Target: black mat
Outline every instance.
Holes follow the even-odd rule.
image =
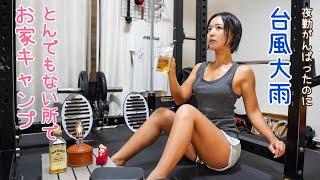
[[[196,180],[217,179],[225,180],[234,179],[244,180],[251,179],[268,180],[279,179],[283,179],[283,165],[279,163],[245,151],[242,151],[242,153],[238,163],[232,168],[223,172],[217,172],[209,169],[204,166],[197,166],[192,162],[184,158],[179,163],[175,168],[170,175],[170,179],[181,179],[185,180],[190,179]],[[40,158],[42,153],[47,153],[47,141],[44,134],[39,135],[25,136],[21,140],[22,155],[18,163],[22,173],[24,175],[24,179],[41,179],[41,160]],[[110,155],[114,154],[125,142],[133,133],[125,126],[121,126],[113,129],[105,129],[99,134],[92,133],[85,139],[92,140],[87,143],[96,147],[101,143],[108,147]],[[165,145],[167,137],[163,134],[153,145],[143,151],[127,162],[126,166],[139,167],[143,168],[146,177],[156,165],[160,157]],[[320,176],[319,166],[320,162],[320,156],[319,152],[307,150],[305,154],[305,161],[304,176],[306,180],[318,180]],[[39,148],[39,146],[44,146],[46,147]]]

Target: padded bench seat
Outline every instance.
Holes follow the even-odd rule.
[[[142,168],[134,167],[102,167],[96,169],[91,173],[90,180],[119,180],[117,179],[126,180],[143,180],[144,178],[144,172]]]

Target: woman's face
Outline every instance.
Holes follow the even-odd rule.
[[[208,33],[207,35],[209,48],[215,50],[215,51],[218,50],[227,48],[230,49],[229,45],[228,44],[230,43],[226,43],[227,37],[224,31],[224,24],[222,19],[221,16],[216,16],[218,17],[213,18],[210,23],[208,27]]]

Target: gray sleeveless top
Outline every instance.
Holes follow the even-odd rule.
[[[221,77],[218,79],[210,81],[203,80],[204,72],[208,64],[213,62],[205,62],[200,65],[196,75],[196,79],[193,88],[193,93],[196,97],[198,104],[198,109],[220,129],[224,131],[230,136],[238,138],[239,131],[237,130],[234,109],[235,109],[234,105],[236,101],[239,96],[233,92],[232,85],[232,81],[236,70],[239,65],[235,63],[233,63],[229,70]]]

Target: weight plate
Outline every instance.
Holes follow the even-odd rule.
[[[100,96],[101,100],[105,100],[107,97],[107,83],[106,78],[104,73],[100,71],[98,71],[96,75],[97,81],[97,91],[99,94],[99,98]]]
[[[82,93],[85,97],[89,97],[89,82],[88,75],[86,71],[81,71],[79,75],[78,82],[78,88],[80,88],[82,92]]]
[[[192,68],[190,67],[185,67],[187,68],[183,68],[181,72],[178,76],[177,78],[180,85],[182,85],[184,81],[188,78],[192,70]],[[185,104],[189,104],[195,107],[197,107],[197,105],[198,107],[196,98],[193,94],[185,103]]]
[[[178,76],[177,78],[180,85],[182,85],[183,82],[187,79],[190,74],[192,70],[192,68],[188,67],[187,68],[183,68],[181,72]]]

